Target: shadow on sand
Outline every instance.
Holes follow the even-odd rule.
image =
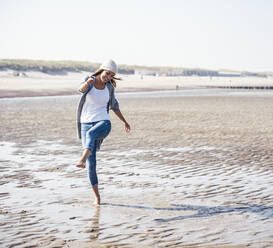
[[[116,207],[122,207],[138,209],[150,210],[154,210],[177,211],[196,211],[197,213],[190,215],[180,216],[171,218],[161,219],[154,219],[155,221],[162,222],[167,222],[187,219],[196,218],[209,217],[221,214],[228,213],[238,212],[239,213],[253,213],[267,219],[273,219],[273,207],[271,206],[253,205],[249,205],[237,207],[225,206],[217,206],[213,207],[207,206],[192,205],[176,204],[171,205],[175,207],[164,208],[150,207],[134,205],[119,204],[107,203],[102,203],[101,205],[111,206]]]

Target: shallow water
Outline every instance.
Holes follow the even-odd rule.
[[[126,135],[117,118],[112,118],[113,129],[97,156],[98,160],[98,173],[103,205],[97,208],[92,205],[93,199],[86,172],[74,166],[81,152],[81,147],[74,130],[76,105],[79,96],[0,99],[1,128],[0,155],[0,246],[9,247],[51,247],[55,244],[60,247],[68,246],[74,241],[87,242],[88,247],[179,247],[187,245],[195,246],[240,245],[251,247],[272,247],[273,241],[273,191],[272,114],[273,100],[266,95],[237,96],[227,97],[227,90],[213,91],[218,97],[209,96],[206,90],[201,95],[198,90],[183,93],[196,95],[187,97],[176,97],[177,92],[161,92],[155,97],[142,97],[140,102],[137,97],[142,95],[138,93],[119,95],[120,101],[126,115],[132,124],[132,134]],[[169,97],[161,97],[167,93]],[[148,92],[152,95],[158,93]]]
[[[142,97],[174,97],[199,96],[241,96],[262,95],[267,95],[272,96],[273,94],[273,90],[249,90],[227,89],[211,89],[213,88],[207,89],[202,88],[198,89],[174,90],[156,91],[138,92],[118,93],[117,96],[120,97],[135,97],[133,98]]]
[[[196,89],[174,90],[150,91],[134,92],[124,92],[116,93],[117,98],[135,98],[166,97],[182,97],[191,96],[189,97],[196,96],[273,96],[273,90],[250,90],[228,89],[217,89],[211,88],[207,89],[202,88]],[[55,99],[64,99],[62,100],[78,99],[80,95],[69,95],[65,96],[49,96],[27,97],[0,98],[0,102],[26,101],[42,101],[48,99],[54,100]]]
[[[240,163],[237,150],[230,147],[189,146],[183,147],[163,147],[146,150],[138,149],[128,150],[123,148],[118,151],[101,151],[98,156],[99,161],[98,171],[103,199],[101,208],[90,207],[91,197],[85,170],[80,170],[72,166],[77,157],[78,146],[65,146],[62,141],[52,142],[42,140],[22,148],[11,142],[2,142],[0,145],[5,154],[1,153],[1,234],[1,244],[15,244],[19,240],[30,244],[44,241],[43,238],[52,239],[99,241],[103,244],[132,245],[134,242],[149,246],[162,247],[169,245],[177,248],[181,244],[192,244],[193,239],[204,245],[221,244],[240,244],[244,242],[256,248],[256,241],[273,242],[272,229],[273,225],[272,188],[272,171],[269,167],[271,162],[258,155],[252,166]]]

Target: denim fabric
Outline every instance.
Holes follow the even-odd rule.
[[[81,139],[81,123],[80,121],[82,109],[86,99],[86,96],[91,89],[95,86],[94,85],[92,82],[83,93],[81,90],[82,95],[79,102],[77,112],[77,130],[79,139]],[[115,97],[115,89],[111,82],[107,82],[106,85],[108,87],[109,93],[109,101],[107,105],[107,111],[108,113],[110,108],[111,109],[114,111],[118,111],[119,109],[119,103]],[[88,77],[86,77],[84,83],[90,78]],[[94,80],[96,79],[94,78],[96,77],[92,76]],[[98,146],[99,148],[99,145]]]
[[[88,170],[88,174],[91,185],[94,186],[98,184],[98,181],[96,171],[96,150],[97,145],[96,143],[103,139],[107,137],[111,130],[111,122],[108,120],[103,120],[101,121],[89,123],[83,123],[82,122],[81,127],[82,145],[84,149],[88,148],[91,152],[91,155],[87,158],[86,165]]]

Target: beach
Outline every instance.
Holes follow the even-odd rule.
[[[86,171],[75,167],[81,153],[81,142],[77,139],[76,124],[76,110],[80,95],[76,89],[82,75],[45,77],[40,74],[27,79],[2,76],[0,87],[1,96],[0,103],[0,168],[1,172],[0,187],[0,247],[204,247],[231,248],[246,247],[273,247],[273,182],[272,178],[273,164],[273,96],[273,92],[207,89],[207,86],[258,85],[253,78],[249,79],[177,78],[143,78],[124,77],[124,81],[118,84],[117,93],[122,112],[131,125],[132,131],[128,134],[124,131],[124,127],[115,115],[111,113],[112,129],[97,155],[97,170],[102,201],[99,207],[92,205],[93,198]],[[260,85],[270,85],[271,79],[258,79]]]
[[[118,86],[115,92],[137,92],[161,90],[180,90],[202,88],[238,88],[242,87],[248,89],[257,88],[273,88],[273,78],[271,77],[263,78],[265,77],[213,77],[183,76],[158,76],[124,75],[118,75],[122,80],[118,82]],[[84,80],[90,73],[88,72],[68,72],[64,71],[57,74],[50,74],[34,71],[21,72],[18,76],[14,76],[14,71],[10,70],[0,71],[0,98],[36,96],[75,95],[75,91]]]

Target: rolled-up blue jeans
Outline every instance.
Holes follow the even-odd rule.
[[[91,152],[90,156],[87,159],[86,163],[88,171],[88,175],[90,182],[92,186],[96,186],[98,184],[98,180],[96,170],[96,147],[98,140],[104,139],[107,137],[111,130],[111,122],[108,120],[102,120],[102,121],[87,123],[81,123],[82,148],[83,147],[85,149],[89,149]]]

